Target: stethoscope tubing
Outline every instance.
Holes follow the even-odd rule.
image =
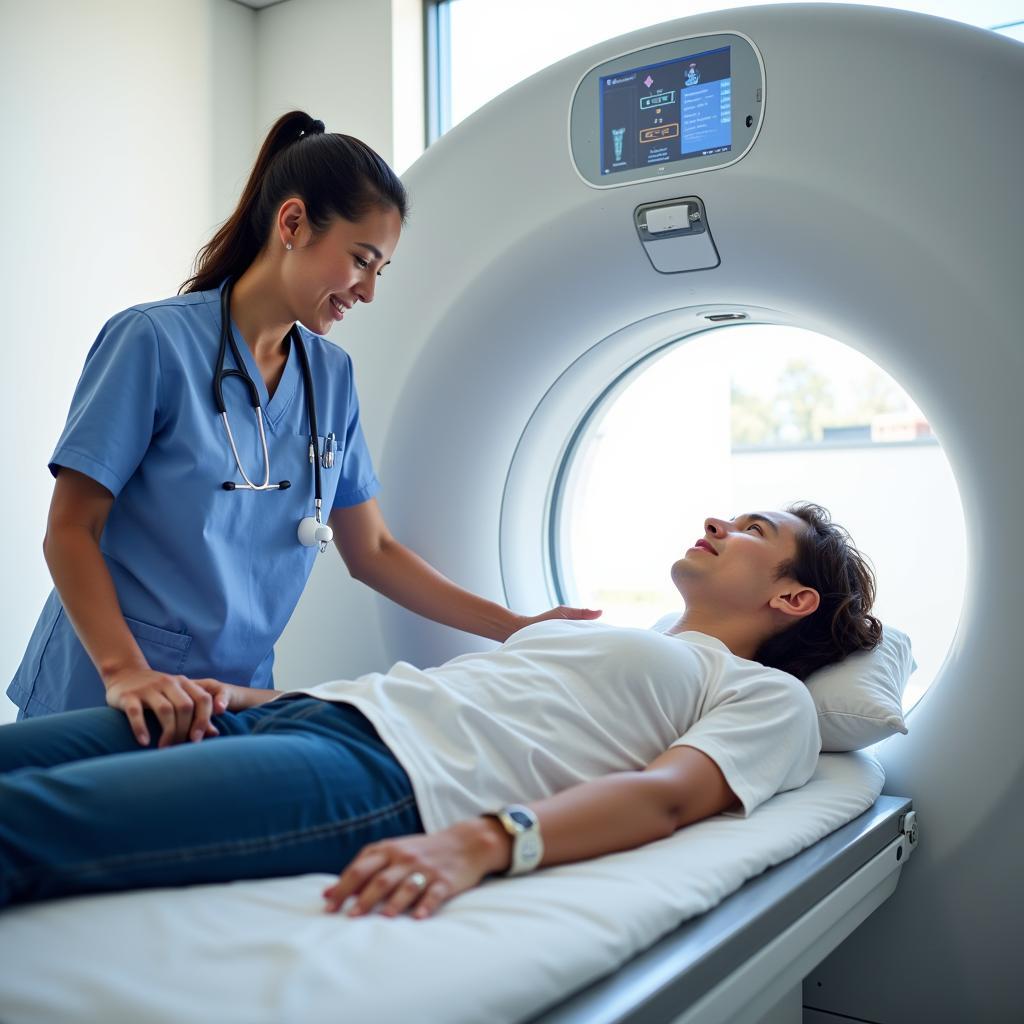
[[[236,464],[246,484],[234,484],[226,489],[256,491],[286,489],[291,483],[287,481],[270,484],[269,454],[263,420],[263,412],[258,390],[243,361],[231,329],[230,300],[233,282],[228,280],[223,287],[221,297],[221,327],[217,362],[213,380],[214,401],[223,423]],[[237,376],[246,386],[256,419],[263,453],[264,477],[262,484],[254,484],[245,472],[233,437],[223,396],[223,381],[230,376]],[[297,326],[293,325],[289,332],[289,338],[299,359],[303,380],[310,434],[309,455],[314,471],[316,522],[321,523],[322,491],[315,396],[308,357]],[[237,369],[225,369],[225,362],[228,346],[230,346]]]
[[[265,474],[262,484],[254,484],[247,475],[242,464],[231,430],[226,411],[221,414],[221,419],[225,428],[230,446],[240,473],[245,481],[244,485],[235,484],[231,490],[246,489],[257,491],[277,489],[286,489],[286,485],[290,485],[290,481],[282,481],[274,485],[269,484],[269,455],[264,428],[261,408],[257,407],[256,411],[260,438],[263,452]]]

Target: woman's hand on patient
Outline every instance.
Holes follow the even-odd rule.
[[[593,620],[603,615],[601,610],[560,605],[548,611],[532,617],[520,616],[517,628],[520,629],[532,624],[543,621],[555,619],[574,620]]]
[[[161,731],[158,748],[191,740],[198,741],[207,736],[220,735],[210,719],[226,710],[231,705],[230,686],[213,679],[194,680],[184,676],[133,667],[105,679],[107,705],[125,712],[138,743],[146,747],[151,742],[144,712],[149,709],[160,723]]]
[[[509,841],[503,830],[489,819],[479,818],[465,821],[433,834],[405,836],[367,845],[340,875],[338,881],[324,891],[328,912],[337,911],[351,898],[347,911],[350,917],[365,914],[379,904],[382,915],[395,916],[407,910],[417,919],[429,916],[445,901],[479,883],[486,874],[507,869],[510,855]],[[426,884],[417,884],[420,875]]]

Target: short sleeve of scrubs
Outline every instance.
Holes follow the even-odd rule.
[[[157,335],[146,313],[129,309],[118,314],[107,322],[87,356],[84,368],[74,394],[66,425],[49,464],[50,471],[56,477],[60,467],[72,468],[96,480],[116,497],[142,461],[157,425],[159,407],[160,363]]]
[[[345,403],[347,417],[338,485],[334,497],[333,508],[351,507],[366,501],[375,496],[380,490],[380,484],[376,476],[360,422],[359,404],[354,381],[354,374],[351,359],[345,354],[348,366],[347,383],[348,392]]]

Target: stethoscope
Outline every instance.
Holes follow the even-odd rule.
[[[230,326],[230,298],[232,281],[224,284],[221,297],[222,318],[218,359],[213,381],[214,399],[222,420],[237,467],[246,483],[240,484],[226,480],[222,486],[227,491],[241,490],[264,491],[288,489],[291,485],[289,479],[270,484],[269,455],[259,393],[241,357]],[[333,539],[333,529],[322,521],[321,464],[328,469],[334,465],[336,446],[335,434],[331,433],[326,439],[322,456],[318,452],[318,435],[314,389],[307,355],[297,327],[293,325],[289,333],[289,338],[300,360],[310,431],[309,458],[314,468],[315,494],[315,515],[303,518],[297,527],[298,540],[305,547],[318,546],[321,553]],[[236,375],[246,384],[257,421],[264,462],[264,478],[262,484],[256,484],[245,474],[231,430],[222,391],[223,379]],[[229,343],[238,369],[224,369],[226,350]]]

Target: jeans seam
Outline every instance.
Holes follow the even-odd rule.
[[[390,817],[395,817],[415,805],[415,796],[410,794],[399,801],[367,813],[357,818],[350,818],[343,821],[318,825],[311,828],[294,830],[269,837],[238,840],[169,851],[165,850],[119,855],[72,865],[63,865],[56,869],[62,874],[92,875],[123,867],[153,866],[162,863],[183,863],[228,854],[248,854],[276,849],[334,835],[341,835],[367,825],[375,824]],[[14,873],[15,885],[55,869],[48,867],[29,869]]]
[[[289,721],[303,721],[321,712],[325,702],[312,698],[311,706],[298,711],[293,715],[281,716]],[[271,726],[276,726],[280,724],[274,717],[273,712],[266,717],[258,721],[251,731],[252,735],[264,731]],[[275,702],[266,702],[270,704]]]

